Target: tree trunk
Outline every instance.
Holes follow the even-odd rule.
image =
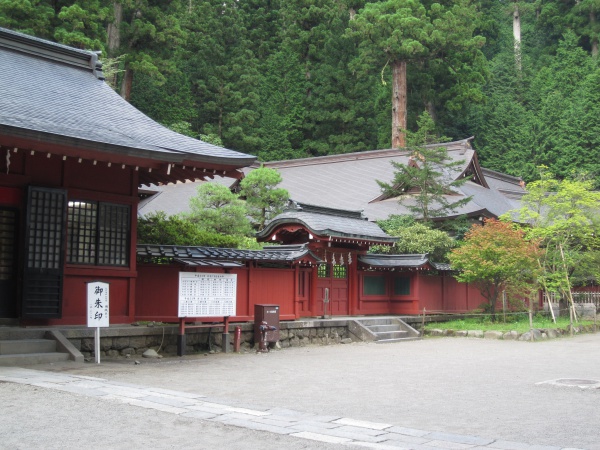
[[[514,47],[515,61],[516,67],[518,72],[521,72],[522,65],[521,60],[521,28],[520,15],[519,10],[518,3],[514,3],[513,18],[513,27]]]
[[[125,100],[129,101],[130,100],[133,78],[133,72],[128,62],[125,65],[124,73],[121,85],[121,95]]]
[[[120,47],[120,28],[122,20],[123,14],[123,8],[121,3],[116,2],[113,3],[114,15],[114,20],[108,24],[107,30],[108,38],[108,49],[109,57],[114,57]]]
[[[406,148],[407,111],[407,90],[406,65],[406,61],[395,61],[392,66],[392,72],[393,76],[392,83],[392,148]]]
[[[591,52],[593,59],[597,59],[599,51],[599,40],[597,35],[592,37],[591,44]],[[590,10],[589,19],[592,30],[596,29],[595,28],[596,19],[595,12],[592,8],[594,7],[592,6],[591,5]]]

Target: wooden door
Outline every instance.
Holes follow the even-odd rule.
[[[66,212],[67,208],[66,191],[57,189],[29,187],[26,215],[26,221],[23,281],[22,318],[60,318],[62,314],[62,295],[66,226]]]
[[[318,270],[316,309],[316,314],[319,315],[325,314],[330,315],[349,315],[348,284],[348,271],[345,265],[322,264]],[[325,289],[328,289],[329,295],[329,300],[326,313],[324,310]]]
[[[17,296],[16,292],[17,282],[17,253],[18,231],[18,210],[11,208],[0,208],[0,318],[17,318]]]

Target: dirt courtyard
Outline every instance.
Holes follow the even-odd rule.
[[[206,395],[237,406],[281,407],[318,414],[335,415],[419,429],[486,437],[549,446],[600,449],[600,390],[538,383],[558,379],[600,381],[600,333],[533,343],[472,338],[429,338],[424,340],[382,345],[357,343],[347,345],[313,346],[272,351],[268,353],[216,354],[165,358],[158,360],[138,359],[104,360],[100,363],[39,365],[31,369],[64,372]],[[53,400],[46,404],[38,399],[43,393],[11,387],[1,382],[0,394],[5,398],[3,412],[10,419],[0,424],[0,435],[12,435],[19,423],[39,414],[30,433],[37,428],[42,444],[44,433],[49,433],[44,407],[54,411],[62,404],[61,393],[52,392]],[[291,438],[233,429],[229,432],[217,426],[204,423],[203,427],[213,427],[214,439],[204,449],[218,444],[221,448],[246,448],[254,442],[266,448],[335,448],[330,444],[297,442]],[[112,437],[135,432],[140,445],[153,435],[152,420],[148,420],[146,426],[137,419],[133,423],[114,415],[121,409],[133,407],[120,405],[110,413],[110,420],[121,424],[119,429],[106,430]],[[194,443],[180,440],[188,432],[183,425],[178,440],[150,441],[157,448],[173,448]],[[86,429],[85,417],[70,417],[67,408],[59,414],[69,426]],[[41,448],[33,444],[10,448]],[[238,446],[233,439],[238,434],[243,441]],[[130,445],[128,438],[119,443]],[[85,400],[73,399],[73,404]]]

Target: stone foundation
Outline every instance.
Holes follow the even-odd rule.
[[[122,357],[141,356],[147,349],[153,349],[163,355],[175,356],[177,352],[177,341],[179,329],[176,324],[149,323],[136,326],[117,326],[100,329],[100,341],[101,357]],[[270,347],[285,348],[312,345],[329,345],[350,343],[358,339],[349,332],[346,320],[331,320],[329,321],[309,321],[281,322],[279,332],[280,338],[277,343],[269,343]],[[222,344],[223,324],[217,324],[213,327],[207,326],[200,328],[187,328],[185,332],[186,342],[185,355],[223,351]],[[86,357],[94,356],[94,329],[61,329],[62,334]],[[235,328],[241,326],[240,352],[256,351],[257,344],[254,340],[254,323],[244,323],[242,324],[229,324],[229,351],[233,352]]]

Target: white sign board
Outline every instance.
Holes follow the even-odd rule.
[[[109,327],[109,284],[104,282],[91,282],[87,284],[87,327]]]
[[[236,310],[237,274],[198,273],[186,272],[179,272],[179,290],[178,317],[202,317],[235,316]]]

